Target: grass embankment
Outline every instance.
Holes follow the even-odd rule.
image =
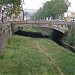
[[[55,43],[49,39],[45,38],[34,38],[22,36],[15,35],[9,39],[8,44],[4,50],[3,56],[2,54],[0,57],[0,75],[75,75],[75,54],[60,46]]]

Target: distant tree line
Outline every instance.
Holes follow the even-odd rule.
[[[40,8],[32,17],[33,20],[44,19],[47,17],[50,18],[51,16],[52,19],[56,19],[60,17],[63,17],[64,12],[66,12],[67,11],[69,6],[70,6],[70,3],[65,1],[66,0],[52,0],[50,1],[46,1],[48,2],[44,3],[43,7],[40,7]]]

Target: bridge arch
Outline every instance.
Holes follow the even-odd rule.
[[[65,33],[68,29],[69,22],[64,21],[66,22],[52,21],[24,21],[22,22],[12,22],[13,31],[15,32],[22,29],[23,28],[34,28],[41,32],[43,32],[43,34],[49,34],[50,36],[50,30],[52,30],[52,35],[51,35],[54,41],[55,39],[56,43],[57,41],[62,39],[63,37],[64,35],[65,37]],[[58,38],[54,38],[57,37],[58,36]]]
[[[63,39],[65,35],[65,34],[57,30],[53,29],[52,28],[53,32],[52,30],[52,36],[51,36],[53,41],[54,41],[60,44],[61,45],[62,45],[61,42]]]

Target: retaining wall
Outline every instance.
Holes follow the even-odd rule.
[[[5,23],[0,23],[0,53],[4,52],[3,51],[3,47],[4,48],[7,42],[8,39],[10,39],[8,38],[12,36],[11,25],[11,24],[7,22]]]

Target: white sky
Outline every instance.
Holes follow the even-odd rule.
[[[69,0],[70,3],[71,1],[71,7],[69,7],[69,9],[70,11],[74,11],[75,13],[75,0]]]
[[[43,7],[43,3],[47,1],[51,1],[49,0],[24,0],[25,2],[24,6],[23,4],[24,8],[29,9],[37,9],[41,7],[42,5]]]
[[[24,10],[25,8],[28,9],[37,9],[41,7],[42,5],[43,7],[43,3],[47,2],[45,1],[51,1],[49,0],[25,0],[25,4],[23,4]],[[71,11],[75,11],[75,0],[69,0],[70,3],[71,1],[71,7],[69,7],[70,12]]]

